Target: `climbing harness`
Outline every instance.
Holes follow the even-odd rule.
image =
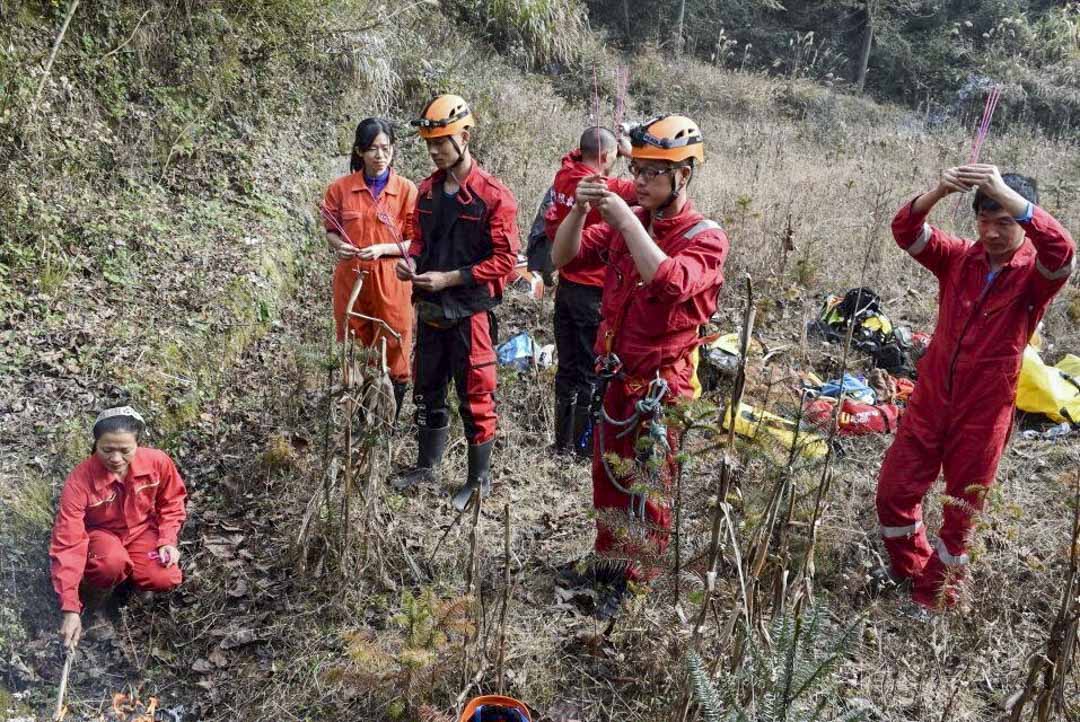
[[[608,413],[604,405],[604,397],[611,381],[622,378],[622,362],[615,353],[609,352],[597,358],[596,370],[599,381],[594,392],[592,407],[592,419],[597,439],[599,457],[606,476],[616,490],[630,497],[628,511],[631,518],[642,523],[641,536],[645,531],[647,494],[635,492],[621,483],[608,461],[605,429],[607,424],[618,429],[614,438],[622,439],[639,430],[642,424],[648,423],[647,445],[639,450],[635,460],[640,467],[649,472],[658,469],[671,450],[667,435],[667,427],[663,420],[663,400],[670,392],[669,384],[659,373],[650,381],[644,396],[635,403],[633,414],[623,419],[615,418]]]

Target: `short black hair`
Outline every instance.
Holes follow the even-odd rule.
[[[614,132],[607,128],[596,126],[584,130],[579,140],[579,148],[584,158],[589,159],[597,159],[602,152],[607,152],[617,148],[617,140]]]
[[[137,442],[145,429],[145,425],[138,419],[134,417],[125,415],[118,415],[103,419],[95,424],[92,431],[95,444],[99,440],[101,436],[107,433],[131,433],[135,435]]]
[[[357,126],[350,161],[350,172],[357,172],[364,168],[361,154],[371,148],[379,133],[385,133],[391,145],[395,145],[395,137],[393,125],[385,119],[374,117],[369,117],[361,121]]]
[[[1002,175],[1002,179],[1007,186],[1033,205],[1038,205],[1038,190],[1036,181],[1032,178],[1016,173],[1007,173]],[[976,214],[982,211],[998,211],[1001,207],[999,203],[985,194],[980,187],[976,192],[972,206]]]

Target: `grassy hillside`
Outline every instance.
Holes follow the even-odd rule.
[[[332,261],[324,251],[314,206],[343,163],[357,119],[381,113],[403,124],[432,93],[453,89],[471,100],[479,122],[475,152],[517,195],[525,229],[560,159],[592,117],[596,78],[602,122],[615,114],[615,66],[629,69],[626,119],[674,109],[700,120],[709,158],[692,185],[697,207],[724,225],[733,243],[717,326],[734,331],[742,316],[744,276],[753,277],[759,338],[772,355],[752,358],[748,400],[790,416],[799,372],[836,373],[841,354],[806,340],[802,330],[826,293],[866,284],[880,292],[893,319],[931,329],[936,286],[892,244],[887,224],[898,205],[968,153],[970,133],[809,83],[669,61],[645,49],[630,58],[608,55],[567,4],[482,2],[404,5],[396,10],[353,0],[333,3],[85,3],[76,9],[47,77],[43,69],[71,4],[1,4],[0,195],[12,201],[0,207],[0,500],[0,690],[0,715],[46,710],[60,666],[44,550],[55,496],[68,468],[85,454],[89,423],[97,407],[127,399],[149,412],[152,442],[176,457],[192,492],[191,517],[182,536],[187,580],[178,594],[130,607],[118,641],[85,645],[72,690],[72,710],[92,720],[102,700],[129,684],[196,719],[444,719],[470,693],[506,688],[550,721],[669,718],[686,690],[687,618],[698,614],[718,458],[709,428],[691,433],[683,488],[680,605],[671,574],[639,593],[614,630],[581,616],[553,589],[552,568],[589,550],[592,526],[588,470],[548,458],[552,372],[500,375],[501,439],[495,453],[496,493],[477,520],[475,552],[470,547],[471,518],[455,519],[440,489],[399,496],[380,484],[386,461],[377,464],[366,513],[355,513],[352,545],[343,545],[339,494],[315,519],[310,543],[297,544],[308,508],[342,465],[342,406],[334,394],[328,290]],[[879,720],[996,718],[1027,677],[1029,655],[1045,648],[1066,575],[1077,444],[1015,441],[980,526],[965,604],[925,628],[896,617],[894,602],[868,599],[862,577],[881,558],[872,505],[874,480],[887,437],[846,442],[827,476],[820,461],[792,463],[776,447],[740,443],[737,491],[728,498],[733,522],[701,651],[706,666],[738,670],[741,703],[749,709],[775,687],[764,630],[817,602],[825,639],[852,628],[854,637],[819,686],[793,706],[823,704],[827,720],[858,709]],[[1039,177],[1046,207],[1076,228],[1076,146],[1015,127],[989,139],[983,158]],[[1080,351],[1080,292],[1074,279],[1046,315],[1047,358]],[[503,336],[525,329],[545,343],[551,338],[551,303],[511,292],[500,312]],[[497,678],[504,571],[503,504],[513,516],[503,680]],[[403,133],[397,167],[415,180],[430,172],[420,140]],[[408,463],[415,443],[408,431],[389,440],[394,461]],[[739,566],[760,553],[748,612]],[[806,564],[817,491],[826,478],[812,564]],[[464,448],[449,451],[445,487],[464,474]],[[699,409],[711,424],[729,389],[723,386]],[[768,509],[779,502],[791,511],[770,533]],[[476,562],[474,595],[465,593],[469,560]],[[937,220],[951,226],[951,206]]]

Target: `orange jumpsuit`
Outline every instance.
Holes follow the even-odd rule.
[[[91,456],[76,467],[65,482],[56,517],[49,551],[53,584],[63,611],[81,613],[80,584],[98,588],[111,588],[129,578],[138,590],[166,591],[182,582],[179,565],[163,567],[156,557],[156,549],[166,545],[176,546],[180,529],[185,519],[186,488],[173,462],[164,452],[146,447],[138,447],[123,480],[108,470],[96,456]]]
[[[398,256],[384,256],[372,262],[354,258],[339,261],[333,277],[334,314],[338,341],[345,340],[345,307],[359,272],[368,272],[353,310],[384,321],[402,337],[399,343],[378,324],[354,317],[348,318],[349,326],[358,342],[371,347],[382,337],[387,338],[387,355],[391,378],[399,383],[409,380],[413,327],[411,283],[397,279],[394,269]],[[376,201],[366,184],[362,171],[340,178],[329,187],[324,198],[324,209],[346,233],[341,239],[359,249],[378,244],[402,242],[406,249],[416,235],[412,228],[417,195],[416,185],[391,170],[387,183]],[[324,217],[325,231],[342,236],[341,230]]]

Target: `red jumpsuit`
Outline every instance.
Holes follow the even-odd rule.
[[[50,545],[51,577],[63,611],[82,612],[79,590],[80,583],[99,588],[111,588],[129,578],[138,590],[163,591],[174,588],[182,581],[179,565],[166,567],[154,558],[160,546],[177,544],[178,533],[185,518],[186,488],[171,459],[158,449],[138,447],[124,479],[119,479],[94,455],[76,466],[64,483]]]
[[[693,397],[694,363],[690,356],[697,347],[700,327],[711,319],[723,281],[723,266],[729,245],[727,237],[717,224],[703,218],[689,201],[676,217],[654,220],[651,235],[667,256],[650,283],[642,281],[622,235],[606,224],[597,224],[583,232],[578,259],[606,264],[601,325],[597,335],[596,352],[602,356],[612,351],[622,362],[621,374],[609,382],[602,402],[605,416],[622,421],[634,415],[636,403],[646,394],[650,381],[659,374],[668,382],[669,392],[662,400],[665,405]],[[597,518],[596,552],[633,559],[646,555],[660,555],[667,546],[671,511],[663,496],[653,493],[644,497],[626,493],[634,484],[621,469],[611,468],[610,455],[627,461],[635,458],[637,439],[648,430],[645,418],[631,432],[616,438],[627,429],[604,420],[594,435],[593,471],[593,501],[595,510],[612,510],[631,519],[629,530],[611,527],[603,512]],[[662,491],[668,491],[679,468],[674,456],[678,449],[678,436],[670,428],[666,436],[670,450],[662,460],[656,473]],[[627,570],[629,578],[644,579],[654,572],[632,563]],[[634,211],[647,229],[650,221],[648,212],[636,207]]]
[[[577,257],[559,270],[559,282],[555,294],[554,327],[558,364],[555,381],[557,403],[567,407],[572,415],[575,406],[583,413],[590,402],[596,382],[594,349],[600,318],[600,309],[605,270],[603,262]],[[558,229],[574,204],[577,186],[582,180],[598,172],[585,163],[580,150],[575,150],[564,157],[552,185],[553,201],[545,215],[545,231],[548,239],[554,239]],[[636,204],[636,193],[633,180],[606,178],[607,188],[632,205]],[[584,229],[603,222],[599,210],[591,209],[585,219]],[[582,439],[572,439],[576,446]]]
[[[909,202],[893,219],[892,230],[898,245],[939,278],[939,318],[928,350],[918,365],[919,377],[896,437],[882,464],[877,492],[877,511],[894,575],[914,579],[913,599],[926,606],[956,603],[955,581],[962,577],[973,513],[981,508],[1011,430],[1018,377],[1023,351],[1055,293],[1066,283],[1072,267],[1075,244],[1065,229],[1050,215],[1036,206],[1030,221],[1022,222],[1027,238],[1008,263],[993,277],[982,245],[956,238],[926,224],[924,215],[915,215]],[[939,539],[931,547],[922,522],[922,499],[943,469],[946,499]]]

